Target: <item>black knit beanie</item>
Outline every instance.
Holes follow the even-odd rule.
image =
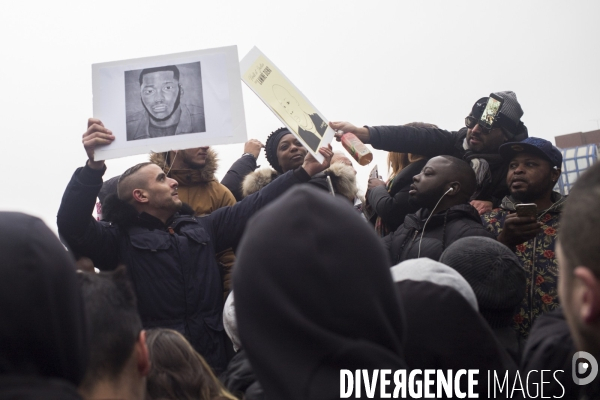
[[[266,141],[265,148],[266,157],[268,161],[275,170],[281,174],[283,171],[278,161],[277,154],[277,148],[279,143],[283,136],[291,133],[285,126],[276,130],[270,134]]]
[[[498,328],[511,325],[518,306],[522,303],[526,293],[526,274],[517,256],[506,246],[493,239],[485,237],[467,237],[456,241],[443,252],[438,261],[453,268],[463,276],[473,289],[477,298],[480,312],[492,328]]]

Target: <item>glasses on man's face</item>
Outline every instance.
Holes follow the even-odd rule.
[[[468,115],[465,119],[465,126],[469,129],[474,129],[477,124],[478,126],[478,119],[474,117]],[[485,135],[489,134],[491,130],[490,130],[479,124],[479,126],[481,133]]]

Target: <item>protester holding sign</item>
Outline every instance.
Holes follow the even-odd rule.
[[[119,264],[125,264],[136,291],[139,309],[144,328],[167,327],[181,332],[218,373],[226,364],[222,316],[223,301],[221,277],[215,258],[216,253],[230,247],[235,248],[249,219],[254,213],[293,185],[308,181],[310,177],[328,167],[332,154],[331,149],[321,148],[320,153],[326,160],[320,164],[311,156],[307,156],[299,167],[285,174],[259,193],[249,197],[231,207],[222,208],[203,218],[194,218],[192,210],[182,204],[178,196],[177,181],[167,177],[160,167],[152,163],[140,163],[123,173],[118,184],[119,207],[112,209],[115,214],[110,225],[95,220],[91,215],[97,195],[102,185],[102,176],[106,168],[103,161],[95,161],[93,156],[96,146],[113,142],[114,136],[98,119],[90,119],[82,141],[89,158],[86,166],[76,170],[65,191],[57,218],[59,232],[66,243],[75,251],[92,259],[95,265],[114,270]]]

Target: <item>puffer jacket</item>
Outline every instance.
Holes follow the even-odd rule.
[[[423,234],[425,223],[430,214],[429,210],[421,209],[414,214],[410,214],[406,216],[403,224],[394,232],[382,238],[389,252],[391,261],[393,265],[408,259],[427,257],[437,261],[445,249],[455,241],[463,237],[474,236],[495,237],[483,227],[478,213],[475,208],[468,204],[461,204],[451,207],[445,211],[433,215],[429,220]]]
[[[194,216],[200,216],[207,215],[222,207],[235,205],[236,201],[231,192],[223,185],[217,181],[214,175],[218,167],[218,160],[217,155],[210,147],[207,152],[206,163],[202,169],[171,169],[166,162],[166,153],[151,153],[150,161],[161,167],[166,174],[178,182],[178,193],[181,201],[191,206],[194,211]],[[215,255],[221,267],[223,279],[224,300],[231,290],[231,274],[235,260],[235,256],[232,249],[227,249]]]
[[[247,198],[233,206],[219,209],[204,218],[177,212],[166,224],[146,213],[138,214],[132,206],[123,202],[111,208],[116,215],[111,216],[112,223],[98,222],[91,215],[97,194],[101,187],[103,171],[97,171],[87,167],[76,169],[64,193],[57,219],[59,233],[68,246],[78,253],[88,257],[100,268],[110,270],[124,263],[134,287],[144,328],[162,327],[176,330],[184,335],[196,349],[218,373],[226,366],[225,339],[222,321],[223,302],[221,276],[215,257],[216,253],[237,246],[249,218],[258,210],[295,184],[308,181],[309,175],[301,168],[283,175],[277,181],[261,192]]]
[[[555,253],[555,248],[560,215],[567,196],[563,196],[557,192],[553,192],[552,197],[553,204],[549,209],[538,212],[537,220],[543,223],[542,232],[532,239],[516,246],[514,252],[520,260],[527,275],[527,290],[522,305],[514,318],[515,326],[522,336],[527,337],[536,318],[542,314],[555,309],[559,306],[557,281],[558,277],[558,264]],[[496,237],[502,232],[506,216],[515,212],[517,202],[509,196],[503,199],[501,207],[481,216],[484,226]]]

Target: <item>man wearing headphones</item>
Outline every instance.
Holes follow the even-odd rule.
[[[407,215],[402,225],[394,232],[384,237],[384,241],[390,253],[392,263],[396,264],[408,259],[426,257],[434,260],[438,260],[445,248],[458,239],[469,236],[476,236],[495,237],[483,227],[477,210],[468,203],[477,185],[474,170],[464,161],[451,156],[439,156],[430,159],[419,174],[413,177],[413,183],[409,189],[410,201],[420,208],[416,213]]]

